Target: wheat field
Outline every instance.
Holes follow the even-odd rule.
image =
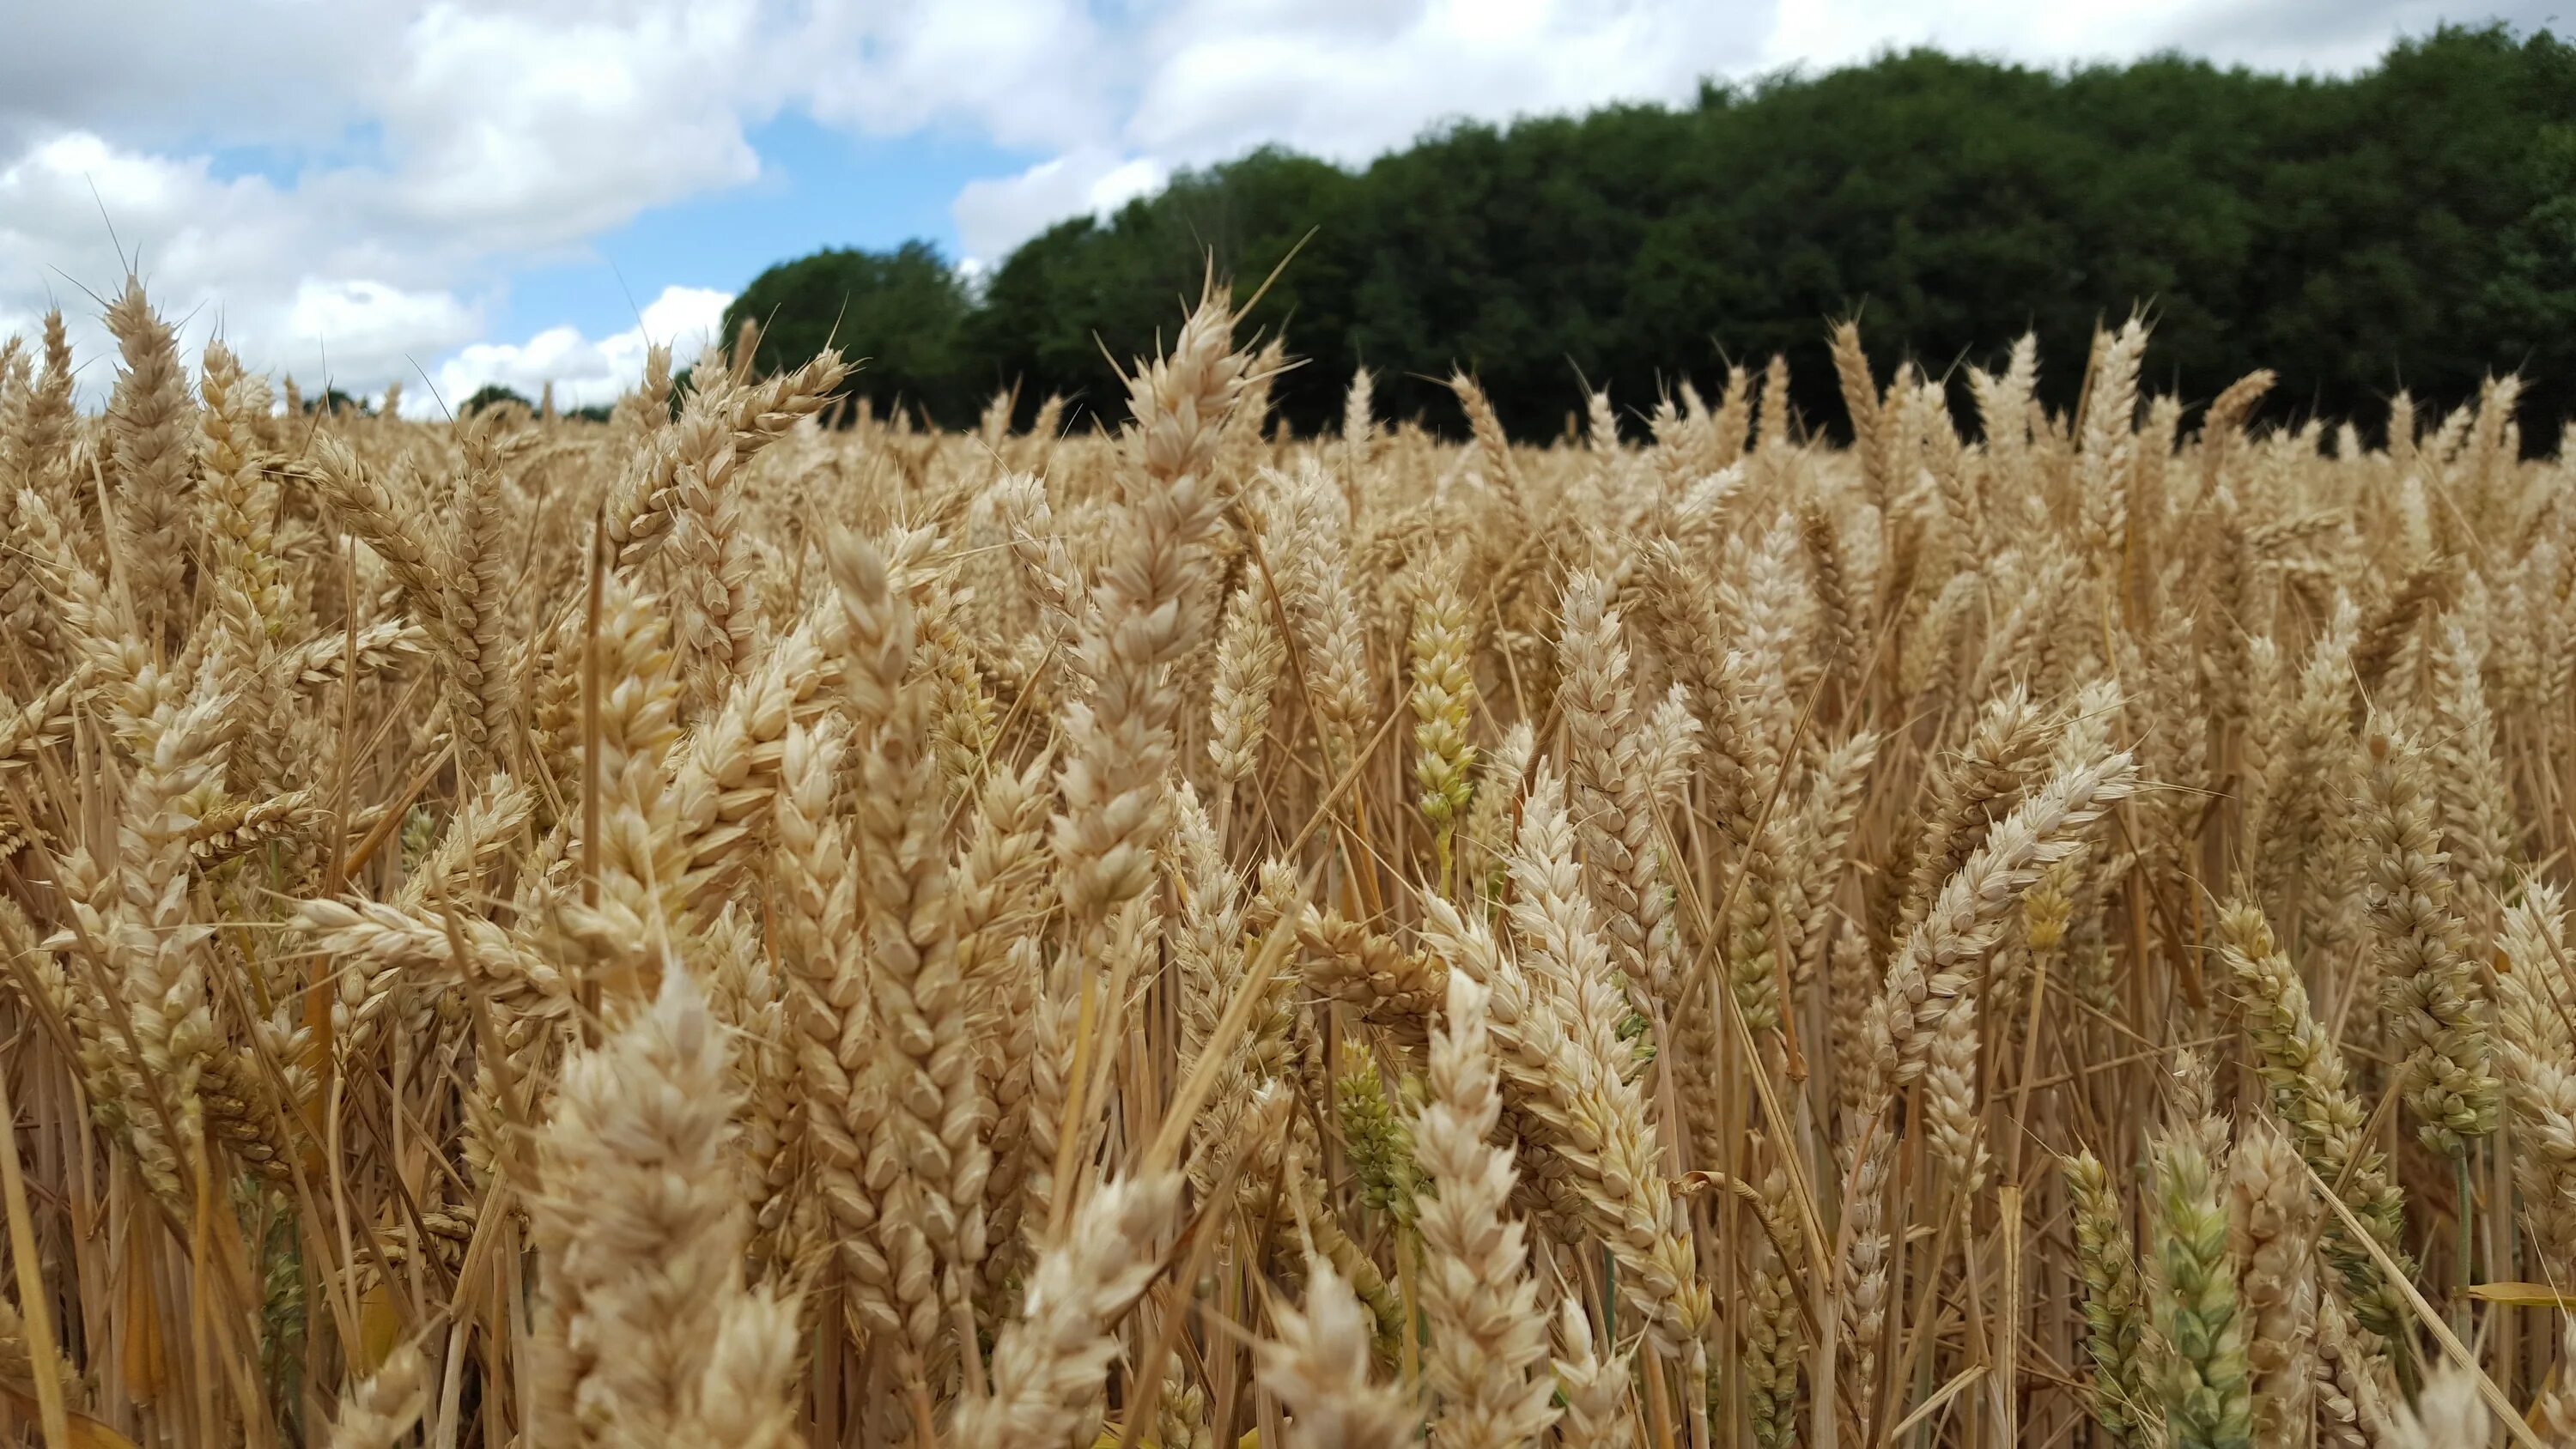
[[[1338,436],[1288,438],[1265,422],[1290,341],[1243,328],[1220,285],[1101,398],[1118,427],[1013,426],[1007,397],[968,435],[844,413],[841,358],[756,377],[747,338],[673,385],[666,353],[605,425],[502,406],[450,424],[308,409],[212,345],[193,370],[137,283],[107,309],[119,354],[104,414],[78,410],[61,320],[0,353],[0,1083],[8,1268],[0,1298],[0,1433],[42,1445],[792,1446],[1743,1449],[2576,1445],[2576,990],[2565,921],[2576,747],[2576,473],[2524,458],[2510,377],[2448,416],[2250,429],[2268,373],[2199,403],[2148,394],[2149,329],[2100,333],[2071,414],[2040,407],[2030,341],[1998,372],[1875,375],[1850,324],[1832,331],[1852,447],[1788,414],[1785,365],[1733,370],[1720,397],[1586,398],[1580,437],[1519,447],[1468,375],[1452,382],[1470,444],[1374,418],[1363,373]]]

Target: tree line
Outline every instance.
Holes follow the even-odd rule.
[[[1797,410],[1812,428],[1842,425],[1824,323],[1855,315],[1881,374],[1905,355],[1937,375],[1969,362],[1994,366],[2025,329],[2037,333],[2048,400],[2071,403],[2093,327],[2142,306],[2155,325],[2150,382],[2199,402],[2258,365],[2280,374],[2269,413],[2377,420],[2399,387],[2438,406],[2470,397],[2489,371],[2524,371],[2526,441],[2550,447],[2576,399],[2576,46],[2500,27],[2447,29],[2397,45],[2372,69],[2346,77],[2280,76],[2174,56],[2055,72],[1919,50],[1824,74],[1705,84],[1688,107],[1629,105],[1502,126],[1458,123],[1355,171],[1274,148],[1185,175],[1108,216],[1060,222],[971,282],[925,241],[884,253],[834,249],[769,268],[735,300],[725,324],[762,323],[761,366],[786,366],[829,340],[868,361],[850,385],[880,411],[903,406],[946,426],[970,425],[997,390],[1015,388],[1022,424],[1050,392],[1069,398],[1068,418],[1119,410],[1109,361],[1143,354],[1174,326],[1209,260],[1244,293],[1298,249],[1250,315],[1305,362],[1274,389],[1279,412],[1300,432],[1335,426],[1352,370],[1372,367],[1381,413],[1457,428],[1443,380],[1456,365],[1476,373],[1506,421],[1529,436],[1556,433],[1589,384],[1635,412],[1685,378],[1712,396],[1728,365],[1788,355]]]

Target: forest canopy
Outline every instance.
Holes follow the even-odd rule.
[[[1831,73],[1705,84],[1688,107],[1629,105],[1502,126],[1458,123],[1355,171],[1273,148],[1192,173],[1106,217],[1061,222],[1012,252],[971,288],[928,242],[884,254],[833,250],[773,267],[740,294],[725,324],[764,323],[763,363],[806,355],[827,336],[868,362],[851,383],[881,410],[901,404],[948,426],[966,425],[997,390],[1016,387],[1023,423],[1049,392],[1072,399],[1069,419],[1118,405],[1107,360],[1149,352],[1210,260],[1245,294],[1313,233],[1249,316],[1305,361],[1274,393],[1282,416],[1302,433],[1334,425],[1353,368],[1374,368],[1381,413],[1456,428],[1441,379],[1456,365],[1476,372],[1506,421],[1531,437],[1557,432],[1589,383],[1635,414],[1685,378],[1713,396],[1727,366],[1787,353],[1808,425],[1839,430],[1843,416],[1824,345],[1827,321],[1856,315],[1880,373],[1907,355],[1937,376],[1970,362],[1993,366],[2025,329],[2037,332],[2047,401],[2071,402],[2093,327],[2142,306],[2156,327],[2148,382],[2196,404],[2259,364],[2280,373],[2268,415],[2379,419],[2398,388],[2444,408],[2473,395],[2488,372],[2525,372],[2525,438],[2549,446],[2576,398],[2576,50],[2550,34],[2453,27],[2398,45],[2370,70],[2345,77],[2279,76],[2171,56],[2055,72],[1917,50]]]

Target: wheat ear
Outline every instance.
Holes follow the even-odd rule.
[[[1425,1249],[1421,1298],[1432,1336],[1425,1358],[1425,1376],[1442,1399],[1431,1436],[1440,1449],[1503,1449],[1535,1440],[1555,1418],[1544,1364],[1547,1346],[1536,1283],[1529,1276],[1524,1228],[1505,1213],[1516,1175],[1511,1147],[1490,1142],[1501,1115],[1501,1099],[1486,1039],[1490,991],[1457,971],[1449,974],[1444,1024],[1431,1040],[1428,1073],[1430,1100],[1413,1131],[1414,1157],[1435,1195],[1420,1205],[1417,1226]]]

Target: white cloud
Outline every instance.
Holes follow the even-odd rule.
[[[999,260],[1009,249],[1056,221],[1081,214],[1105,215],[1128,201],[1160,189],[1169,179],[1170,169],[1154,158],[1124,158],[1105,148],[1093,148],[1054,157],[1011,177],[967,183],[952,209],[964,252],[979,267]]]
[[[900,135],[935,126],[964,127],[1001,145],[1060,148],[1105,140],[1116,119],[1110,89],[1121,41],[1104,33],[1083,0],[985,0],[946,4],[925,0],[813,0],[805,23],[794,35],[793,54],[806,59],[798,73],[783,78],[789,88],[805,94],[816,117],[875,135]]]
[[[1187,162],[1211,161],[1274,140],[1343,162],[1364,161],[1453,116],[1489,119],[1584,109],[1611,100],[1678,100],[1690,96],[1701,76],[1739,72],[1758,59],[1759,9],[1675,0],[1416,0],[1395,4],[1228,4],[1221,0],[1182,0],[1153,29],[1155,64],[1124,134],[1137,151]]]
[[[1879,51],[1925,44],[2045,65],[2128,59],[2166,48],[2267,68],[2345,71],[2372,63],[2398,35],[2421,34],[2459,10],[2453,0],[2120,0],[2075,5],[2038,0],[1762,0],[1746,5],[1701,0],[1169,0],[1147,6],[1128,43],[1111,51],[1125,110],[1106,125],[1094,124],[1019,175],[971,183],[953,209],[968,252],[989,260],[1061,218],[1104,209],[1093,189],[1122,166],[1157,179],[1272,143],[1346,163],[1364,163],[1453,118],[1495,122],[1629,101],[1689,102],[1703,78],[1742,79],[1796,65],[1811,72],[1866,60]],[[2530,27],[2548,20],[2547,0],[2499,0],[2485,11]]]
[[[2036,5],[2024,0],[1955,0],[1940,7],[1911,7],[1888,0],[1796,0],[1784,5],[1764,45],[1763,64],[1767,69],[1795,65],[1811,72],[1868,60],[1875,52],[1924,46],[2050,63],[2132,56],[2166,44],[2178,13],[2194,8],[2193,0],[2136,0],[2101,7]]]
[[[570,408],[610,402],[641,378],[649,345],[663,343],[672,346],[675,369],[687,367],[714,337],[733,293],[671,285],[644,309],[638,327],[592,340],[570,325],[550,328],[520,344],[476,343],[465,347],[437,369],[437,394],[452,408],[487,384],[499,384],[534,400],[550,381],[559,407]],[[407,393],[404,410],[410,416],[437,417],[439,400]]]
[[[2130,0],[2098,5],[2045,4],[2030,0],[1949,0],[1936,7],[1891,0],[1787,0],[1764,47],[1765,68],[1799,64],[1812,71],[1866,60],[1879,50],[1926,46],[2044,65],[2120,61],[2167,48],[2221,62],[2285,71],[2346,72],[2372,65],[2399,36],[2427,34],[2445,19],[2480,22],[2491,16],[2529,26],[2545,23],[2553,12],[2545,0],[2500,0],[2488,6],[2464,8],[2450,0],[2184,0]]]
[[[601,386],[621,364],[612,343],[548,329],[517,343],[491,337],[514,271],[569,259],[647,210],[759,178],[750,130],[786,106],[879,137],[942,128],[1021,148],[1110,142],[1117,125],[1106,34],[1084,0],[249,0],[221,8],[183,0],[134,0],[134,4],[36,7],[0,49],[0,317],[31,318],[62,304],[84,357],[106,350],[87,291],[112,295],[134,254],[163,312],[185,320],[192,345],[219,328],[253,364],[371,394],[417,370],[564,368]],[[1114,201],[1161,181],[1154,164],[1113,156],[1100,195]],[[87,371],[84,391],[103,392],[112,368]],[[636,277],[642,287],[729,277]]]
[[[986,266],[1058,218],[1108,211],[1189,168],[1272,143],[1356,164],[1454,117],[1496,121],[1630,100],[1686,102],[1703,76],[1741,77],[1795,63],[1819,70],[1892,46],[1930,44],[2043,63],[2125,58],[2165,46],[2271,68],[2347,69],[2370,62],[2395,34],[2426,32],[2457,0],[1749,0],[686,0],[132,0],[20,7],[0,52],[0,318],[19,331],[57,302],[76,319],[75,346],[94,359],[105,349],[86,290],[112,294],[129,254],[192,344],[220,329],[253,364],[370,393],[416,369],[538,381],[555,368],[567,395],[631,377],[643,344],[550,327],[512,343],[493,338],[514,273],[570,260],[646,211],[759,179],[754,128],[786,109],[868,137],[961,136],[1035,155],[1033,164],[964,186],[951,210],[968,258]],[[2527,26],[2547,21],[2546,0],[2490,0],[2488,9]],[[747,279],[684,275],[630,277],[640,289]],[[94,397],[112,370],[94,366],[82,384]]]
[[[1162,185],[1176,169],[1226,160],[1263,144],[1276,144],[1348,164],[1364,162],[1452,119],[1498,120],[1585,109],[1614,100],[1686,100],[1703,76],[1742,73],[1759,63],[1768,8],[1714,5],[1688,0],[1171,0],[1143,19],[1117,57],[1127,109],[1018,175],[971,183],[952,210],[966,252],[989,261],[1064,216],[1103,212]]]
[[[0,48],[0,152],[35,136],[65,130],[98,130],[150,145],[206,134],[220,115],[224,142],[274,142],[335,132],[360,112],[360,103],[399,56],[389,37],[398,35],[409,7],[403,0],[238,0],[219,6],[184,0],[132,0],[118,4],[48,4],[11,7],[8,47]]]
[[[648,208],[714,187],[752,180],[759,163],[743,134],[743,98],[733,93],[744,65],[756,52],[761,19],[750,0],[699,0],[695,3],[624,7],[613,24],[579,12],[558,16],[543,6],[483,13],[444,3],[430,7],[404,31],[405,75],[384,101],[382,115],[402,168],[386,202],[414,225],[462,233],[466,243],[497,249],[532,249],[579,240]]]
[[[176,159],[135,152],[82,132],[49,137],[0,169],[0,310],[31,319],[59,304],[70,323],[76,355],[99,359],[113,349],[98,319],[100,300],[116,294],[128,262],[137,264],[158,309],[176,324],[188,349],[219,333],[254,366],[371,391],[480,334],[486,310],[481,300],[453,284],[454,271],[429,248],[391,245],[348,216],[256,177],[220,178],[203,157]],[[111,368],[86,367],[81,392],[94,403],[113,380]]]
[[[650,208],[753,179],[760,170],[745,129],[765,113],[776,25],[755,0],[530,1],[248,0],[230,29],[200,23],[211,7],[160,0],[138,7],[49,7],[0,57],[0,315],[31,317],[58,303],[75,323],[75,349],[93,359],[107,348],[88,291],[111,296],[134,257],[156,302],[192,344],[220,329],[252,364],[372,394],[486,335],[512,270],[533,260],[560,260]],[[111,369],[86,371],[83,390],[95,398]],[[243,153],[298,138],[326,143]]]
[[[472,337],[478,321],[474,313],[445,291],[410,291],[370,279],[331,280],[308,279],[299,284],[284,323],[290,340],[312,339],[319,357],[335,347],[347,355],[369,362],[426,344],[441,348],[458,344]]]

